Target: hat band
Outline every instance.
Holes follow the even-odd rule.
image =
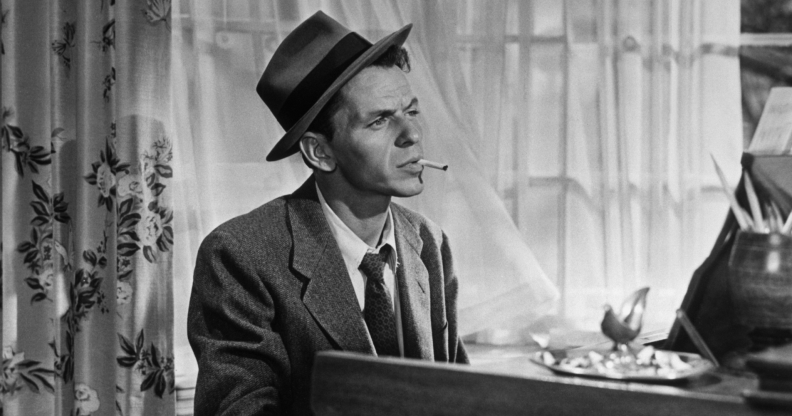
[[[350,32],[339,41],[320,62],[316,65],[294,89],[285,101],[277,117],[278,122],[287,131],[310,109],[341,74],[346,69],[373,44],[354,32]]]

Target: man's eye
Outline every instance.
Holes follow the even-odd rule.
[[[408,115],[413,116],[413,117],[419,115],[420,113],[420,111],[416,109],[408,111]]]
[[[377,119],[371,123],[371,126],[378,127],[379,127],[385,124],[386,120],[385,118],[379,118]]]

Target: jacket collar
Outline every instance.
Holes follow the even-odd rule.
[[[391,204],[394,222],[397,250],[399,254],[400,264],[397,268],[396,276],[400,295],[405,357],[433,360],[433,341],[431,325],[431,315],[429,291],[429,274],[421,258],[423,243],[416,225],[410,221],[399,206],[395,204]]]
[[[292,263],[294,270],[310,279],[303,294],[303,302],[314,318],[329,336],[342,350],[368,353],[373,354],[375,350],[369,338],[364,321],[339,248],[326,222],[316,192],[312,175],[303,185],[288,198],[288,213],[291,226],[294,249]]]

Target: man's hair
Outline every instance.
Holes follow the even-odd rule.
[[[310,125],[306,130],[316,133],[321,134],[326,137],[328,141],[332,140],[334,135],[334,127],[332,119],[341,107],[343,103],[343,96],[339,89],[330,99],[318,114]],[[373,66],[386,68],[397,67],[405,72],[410,72],[411,68],[408,52],[404,47],[396,45],[392,45],[378,58],[367,67]],[[312,167],[303,154],[303,160],[309,168],[314,168]]]

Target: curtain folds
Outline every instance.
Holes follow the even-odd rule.
[[[638,287],[650,286],[648,323],[650,328],[669,328],[693,271],[707,256],[729,209],[721,193],[711,159],[712,154],[724,168],[734,185],[739,178],[742,135],[738,49],[740,18],[739,2],[714,0],[637,2],[599,1],[596,8],[567,10],[571,21],[579,21],[589,14],[592,25],[569,25],[566,36],[570,41],[567,62],[568,73],[566,131],[566,164],[569,183],[566,212],[571,224],[565,248],[571,255],[566,258],[565,307],[568,316],[595,326],[599,317],[589,312],[598,304],[618,302]]]
[[[172,259],[174,228],[170,77],[171,31],[170,0],[145,0],[49,1],[3,0],[2,51],[0,62],[2,97],[2,317],[3,377],[0,383],[4,415],[111,415],[174,414],[174,390]]]

